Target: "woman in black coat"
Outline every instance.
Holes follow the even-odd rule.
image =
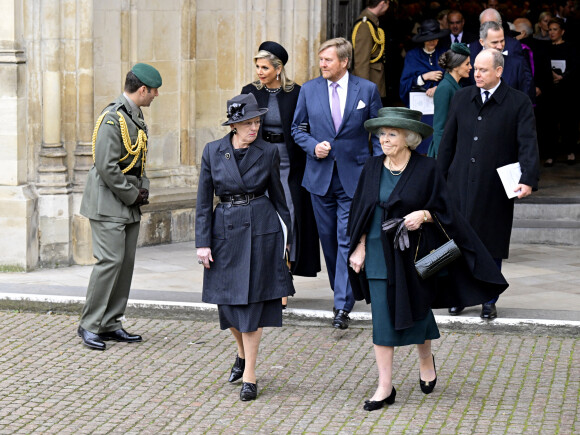
[[[306,158],[305,152],[294,141],[291,134],[291,127],[299,93],[300,87],[287,77],[284,67],[288,59],[288,53],[279,43],[266,41],[260,45],[259,50],[254,58],[258,80],[245,86],[242,90],[243,94],[253,93],[260,106],[269,108],[258,136],[278,148],[280,155],[280,175],[291,216],[293,238],[289,241],[290,247],[289,257],[292,274],[313,277],[321,270],[319,240],[310,195],[301,185],[304,173]]]
[[[379,385],[373,397],[365,402],[364,409],[370,411],[379,409],[394,402],[396,393],[392,383],[392,363],[395,346],[416,344],[419,356],[420,386],[424,394],[431,393],[437,381],[434,357],[431,352],[431,340],[439,338],[439,332],[431,309],[453,306],[460,304],[471,305],[487,301],[507,288],[507,284],[490,255],[469,225],[455,210],[449,199],[444,179],[437,169],[435,160],[418,154],[414,150],[423,138],[432,134],[432,128],[420,121],[422,112],[393,107],[380,109],[377,118],[365,121],[365,128],[378,135],[385,155],[369,158],[363,169],[351,207],[348,230],[350,235],[349,276],[355,298],[372,304],[373,340],[379,375]],[[415,261],[446,242],[448,234],[460,248],[462,256],[436,275],[423,281],[415,270]],[[395,240],[394,233],[381,231],[382,223],[392,219],[400,219],[401,239]],[[408,245],[398,243],[405,240],[404,234],[408,234]]]
[[[578,132],[578,106],[577,102],[578,90],[578,51],[571,43],[565,40],[566,23],[560,18],[554,18],[549,21],[549,35],[551,42],[548,49],[548,53],[552,66],[552,86],[548,88],[545,96],[548,108],[547,112],[549,119],[548,124],[553,131],[559,132],[560,142],[557,135],[551,137],[551,148],[540,151],[548,157],[543,165],[551,168],[560,151],[565,151],[567,163],[571,165],[575,163],[576,159]]]
[[[259,108],[253,94],[236,96],[227,102],[228,120],[222,125],[229,125],[232,132],[221,139],[207,144],[203,151],[198,188],[195,231],[198,262],[205,267],[202,297],[203,302],[217,304],[221,330],[230,329],[237,343],[238,353],[229,378],[229,383],[243,378],[240,400],[254,400],[257,395],[255,365],[263,327],[282,325],[282,298],[295,293],[284,255],[286,249],[281,219],[287,227],[291,238],[290,217],[280,179],[278,150],[257,137],[261,117],[268,109]],[[220,201],[214,209],[214,194]]]

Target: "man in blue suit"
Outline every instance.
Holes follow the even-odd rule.
[[[373,82],[348,74],[348,68],[352,58],[352,45],[345,38],[336,38],[324,42],[319,49],[319,64],[322,76],[309,81],[302,86],[295,111],[292,132],[295,142],[305,150],[307,158],[304,176],[302,184],[310,193],[331,287],[334,292],[334,316],[333,327],[346,330],[349,323],[349,314],[355,302],[348,278],[348,262],[349,239],[346,233],[350,206],[363,165],[369,156],[383,153],[378,140],[375,136],[369,146],[369,134],[364,128],[364,121],[375,117],[382,106],[377,87]]]
[[[519,54],[509,53],[509,49],[506,49],[506,40],[503,28],[497,22],[489,21],[482,24],[480,28],[480,37],[479,44],[484,49],[493,48],[501,52],[504,57],[504,67],[502,76],[502,80],[511,87],[527,94],[533,102],[535,99],[535,86],[530,66],[527,60],[523,56],[523,51]],[[471,62],[474,66],[476,55],[474,55],[475,50],[471,50]],[[470,75],[472,82],[471,84],[475,84],[474,74],[471,70]]]

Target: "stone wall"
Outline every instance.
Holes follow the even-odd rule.
[[[197,168],[204,145],[228,132],[220,124],[224,121],[226,101],[240,91],[241,87],[255,78],[252,58],[261,42],[268,39],[281,42],[291,55],[286,70],[300,84],[318,74],[316,51],[325,34],[326,1],[315,0],[0,0],[3,21],[0,32],[0,149],[4,152],[0,164],[0,243],[11,248],[0,252],[0,270],[26,270],[93,261],[89,223],[78,212],[87,172],[92,165],[91,139],[94,122],[101,110],[122,92],[125,75],[135,62],[147,62],[159,69],[163,77],[160,95],[144,113],[150,132],[147,172],[151,182],[151,205],[144,207],[139,244],[193,240]]]

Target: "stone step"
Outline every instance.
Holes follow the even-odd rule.
[[[521,203],[515,205],[513,228],[511,240],[512,243],[527,243],[558,244],[580,246],[580,203],[564,203],[547,201],[543,203]]]

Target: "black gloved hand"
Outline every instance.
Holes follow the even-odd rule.
[[[140,187],[138,195],[136,199],[132,205],[134,206],[138,206],[145,205],[149,204],[148,198],[149,194],[148,190]]]

